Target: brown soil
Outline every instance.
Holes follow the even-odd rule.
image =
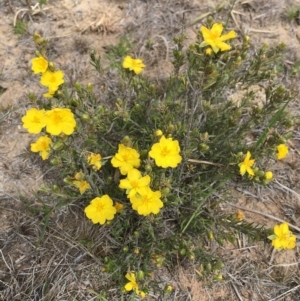
[[[59,216],[52,222],[53,230],[41,245],[37,247],[41,229],[38,219],[26,211],[22,196],[30,196],[43,184],[44,176],[39,158],[30,154],[28,146],[34,138],[22,129],[20,118],[31,105],[27,96],[31,91],[40,96],[44,92],[30,68],[30,59],[34,56],[35,46],[32,40],[32,34],[37,31],[50,40],[49,57],[66,73],[66,82],[72,85],[77,81],[84,83],[93,82],[94,71],[89,62],[89,50],[94,49],[101,54],[105,53],[110,45],[115,45],[124,34],[129,34],[134,42],[137,55],[143,58],[149,68],[148,75],[159,79],[172,71],[170,62],[172,37],[185,27],[189,41],[194,40],[201,23],[201,15],[214,11],[219,4],[230,5],[225,1],[128,0],[114,0],[54,0],[43,6],[34,5],[39,1],[2,0],[0,4],[0,59],[0,105],[1,109],[0,130],[0,221],[0,300],[40,300],[44,288],[48,285],[47,300],[94,300],[95,295],[91,292],[101,290],[98,276],[101,272],[96,258],[81,245],[76,243],[68,233],[75,233],[76,221],[81,214],[74,207],[67,212],[73,219]],[[161,274],[176,288],[169,300],[241,300],[284,300],[297,301],[300,294],[299,245],[294,250],[272,253],[271,247],[247,241],[246,237],[238,237],[237,244],[223,248],[215,246],[223,255],[225,266],[223,275],[224,281],[209,288],[195,278],[194,273],[179,268],[177,275]],[[300,214],[299,153],[300,139],[299,128],[295,127],[290,145],[291,152],[286,160],[269,166],[274,172],[276,180],[266,187],[233,189],[231,203],[243,209],[245,220],[272,227],[277,223],[272,216],[289,222],[294,225],[300,225]],[[300,5],[300,1],[260,0],[237,1],[230,19],[231,27],[241,35],[250,35],[253,49],[264,43],[274,45],[283,42],[287,44],[289,55],[285,63],[290,67],[300,60],[300,26],[294,21],[288,21],[284,16],[285,9],[292,5]],[[14,33],[14,23],[17,19],[28,23],[27,31],[21,37]],[[23,295],[30,283],[34,283],[33,291],[38,295]],[[299,114],[299,103],[295,102],[290,109]],[[216,20],[226,20],[227,16],[222,13],[215,15]],[[94,231],[88,221],[81,231]],[[238,209],[225,203],[224,209],[234,212]],[[288,84],[295,84],[287,76],[284,80]],[[145,46],[148,40],[153,45],[150,50]],[[158,300],[153,292],[148,300]],[[76,232],[77,239],[81,235]]]

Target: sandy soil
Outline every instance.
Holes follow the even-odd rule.
[[[201,23],[200,17],[207,12],[214,12],[216,7],[222,3],[228,6],[225,1],[175,1],[133,0],[129,1],[91,0],[49,0],[46,6],[35,5],[38,1],[1,0],[0,7],[0,104],[1,109],[0,128],[0,238],[0,249],[4,251],[0,257],[0,297],[3,290],[3,297],[9,288],[15,291],[15,300],[19,300],[18,290],[22,290],[22,276],[28,267],[49,267],[49,258],[43,259],[41,250],[37,250],[32,246],[31,239],[39,231],[32,221],[26,224],[26,216],[20,210],[23,205],[19,194],[28,196],[43,184],[44,175],[40,166],[39,158],[33,159],[27,148],[33,137],[22,129],[20,118],[31,105],[27,94],[33,92],[40,96],[44,92],[30,69],[30,59],[34,56],[35,47],[31,37],[36,30],[50,40],[50,58],[66,73],[66,81],[71,85],[78,81],[85,83],[93,81],[94,70],[89,63],[89,50],[94,49],[99,53],[106,53],[108,45],[116,44],[122,35],[129,34],[135,42],[136,54],[142,57],[150,68],[149,75],[158,78],[172,71],[170,61],[172,42],[172,37],[184,27],[187,32],[189,41],[194,40]],[[270,254],[270,247],[265,249],[260,245],[253,245],[241,236],[238,247],[229,246],[221,251],[227,263],[225,268],[227,280],[223,283],[217,284],[211,289],[205,287],[185,271],[179,270],[177,275],[167,275],[178,291],[178,297],[171,300],[270,300],[294,287],[299,287],[299,246],[294,250],[283,253]],[[295,127],[290,154],[286,160],[274,166],[276,180],[266,188],[252,188],[246,187],[236,190],[233,186],[232,203],[243,208],[246,220],[272,227],[277,222],[264,213],[287,221],[295,225],[300,225],[300,213],[299,152],[300,140],[299,129]],[[253,49],[263,43],[273,45],[283,42],[287,44],[289,54],[285,63],[289,66],[300,60],[300,26],[295,22],[290,22],[283,17],[285,9],[290,5],[300,5],[300,1],[288,1],[270,0],[264,1],[237,1],[232,13],[230,25],[241,35],[250,35]],[[81,273],[80,280],[75,286],[74,280],[66,268],[66,285],[70,285],[65,294],[67,300],[76,293],[77,300],[88,300],[88,289],[97,290],[96,278],[88,274],[84,267],[95,263],[93,258],[84,260],[78,259]],[[264,284],[257,279],[249,285],[252,268],[266,270],[269,277]],[[20,36],[14,34],[14,23],[16,19],[24,21],[28,24],[27,32]],[[72,245],[71,250],[72,256],[78,258],[83,250],[81,246]],[[19,286],[11,280],[12,265],[19,276]],[[285,279],[278,290],[273,287],[278,274]],[[297,291],[293,291],[280,300],[297,300]],[[60,253],[53,250],[53,266],[60,263]],[[299,100],[291,109],[299,114]],[[283,78],[287,85],[296,84],[290,78]],[[147,40],[153,44],[151,51],[145,47]],[[23,300],[39,300],[29,296],[23,296]],[[224,208],[236,211],[234,207],[224,204]],[[215,18],[224,20],[224,15],[220,14]],[[67,244],[73,244],[70,238],[66,238]],[[274,266],[281,263],[281,269]],[[252,209],[263,214],[251,212]],[[165,68],[161,68],[162,61]]]

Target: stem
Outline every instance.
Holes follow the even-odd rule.
[[[205,201],[218,189],[230,178],[228,177],[222,181],[209,193],[207,195],[202,202],[198,205],[197,209],[196,209],[191,217],[188,221],[184,228],[183,229],[181,233],[182,234],[184,233],[190,224],[197,215],[200,214],[200,209]]]

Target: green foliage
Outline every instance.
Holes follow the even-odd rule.
[[[291,6],[290,6],[286,8],[286,13],[285,11],[286,16],[289,21],[296,21],[299,26],[300,20],[300,7],[298,6],[293,5]]]
[[[14,28],[14,33],[19,35],[22,36],[27,32],[27,23],[24,21],[18,20],[17,19],[16,24]]]
[[[277,67],[281,62],[285,47],[283,43],[271,49],[265,44],[254,54],[250,56],[248,39],[234,42],[235,46],[229,51],[207,54],[201,45],[202,35],[184,51],[185,35],[174,38],[175,45],[173,55],[174,72],[169,78],[158,83],[122,68],[122,60],[130,51],[130,43],[125,37],[118,45],[110,48],[108,54],[109,66],[105,67],[102,59],[93,50],[90,61],[100,75],[100,86],[105,88],[100,91],[90,84],[86,86],[76,83],[74,91],[63,89],[56,94],[57,98],[37,102],[41,108],[48,109],[58,106],[70,108],[76,117],[77,131],[70,137],[63,135],[52,137],[53,144],[49,160],[51,165],[61,174],[54,185],[40,192],[46,195],[51,194],[56,203],[45,215],[44,220],[48,221],[52,212],[67,204],[76,204],[84,209],[93,198],[107,194],[115,201],[124,206],[114,219],[104,226],[95,225],[103,238],[103,247],[99,252],[103,265],[103,271],[110,274],[115,285],[123,286],[126,282],[124,276],[130,269],[139,275],[139,288],[145,292],[150,288],[159,289],[159,285],[151,277],[152,271],[161,266],[173,267],[177,262],[199,262],[201,266],[197,276],[204,278],[213,276],[215,280],[220,280],[222,264],[217,257],[206,250],[210,239],[214,239],[221,244],[225,241],[233,241],[237,232],[245,233],[252,239],[263,240],[267,237],[262,227],[240,221],[235,216],[220,212],[219,207],[220,199],[215,196],[225,192],[225,184],[235,181],[267,184],[261,164],[268,156],[272,161],[276,147],[288,134],[288,121],[293,119],[284,112],[287,105],[296,95],[280,84],[280,75]],[[151,188],[162,193],[163,208],[159,214],[144,217],[133,211],[124,191],[118,187],[120,179],[125,178],[111,165],[111,159],[117,151],[119,142],[140,152],[142,162],[139,171],[151,177]],[[179,141],[183,160],[178,167],[164,169],[157,166],[148,154],[153,144],[158,142],[156,130],[161,130],[165,136]],[[239,164],[248,150],[255,159],[254,178],[240,177]],[[81,195],[72,182],[77,172],[82,172],[91,187]],[[102,154],[102,166],[99,171],[91,169],[86,158],[90,152]],[[263,87],[265,99],[257,102],[257,90],[253,89],[254,85]],[[92,248],[91,237],[83,237],[80,241],[86,248]],[[112,85],[108,69],[117,69]]]

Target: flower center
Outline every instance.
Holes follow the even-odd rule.
[[[50,82],[52,83],[56,83],[56,78],[53,74],[49,79]]]
[[[161,155],[164,156],[168,156],[170,153],[170,149],[166,146],[164,146],[161,150]]]
[[[33,123],[38,123],[36,124],[40,123],[40,118],[39,118],[36,116],[34,116],[32,120]]]
[[[48,147],[48,143],[45,141],[41,143],[41,147],[45,150],[46,150],[50,147]]]
[[[104,206],[103,204],[97,204],[96,209],[97,207],[97,211],[101,212],[102,210],[103,212]]]
[[[61,123],[62,121],[62,116],[60,114],[56,113],[54,113],[53,119],[53,123],[57,124],[56,125]]]
[[[150,203],[150,199],[146,196],[144,196],[143,199],[143,203],[144,205],[148,205]]]
[[[139,181],[135,180],[131,182],[131,186],[134,188],[137,188],[138,186],[138,182]]]
[[[128,154],[124,154],[122,155],[123,161],[127,162],[129,159],[129,155]]]

